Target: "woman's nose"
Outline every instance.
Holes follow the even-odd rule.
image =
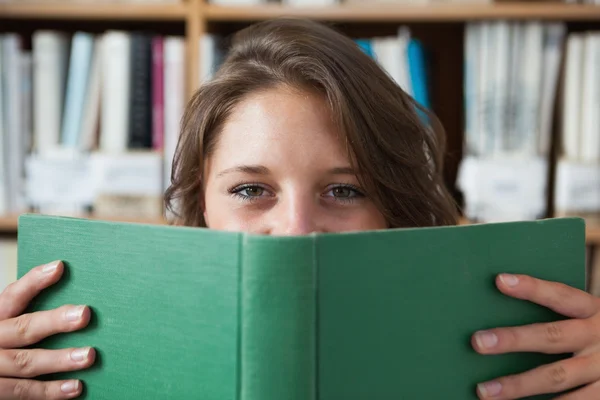
[[[283,236],[306,235],[315,232],[321,231],[319,227],[318,204],[313,200],[308,198],[306,199],[292,199],[288,201],[280,202],[277,206],[277,211],[273,215],[271,234]]]

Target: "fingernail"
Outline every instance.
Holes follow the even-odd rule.
[[[78,362],[82,361],[87,360],[90,350],[90,348],[83,348],[81,349],[77,349],[71,352],[71,359]]]
[[[52,262],[47,264],[43,267],[42,272],[48,274],[49,274],[55,271],[57,268],[60,261],[54,261]]]
[[[519,284],[519,279],[515,275],[507,274],[504,274],[500,275],[500,280],[506,285],[510,287],[514,287]]]
[[[61,391],[65,393],[73,393],[78,391],[79,389],[79,381],[67,381],[61,385]]]
[[[85,306],[77,306],[79,307],[74,307],[70,309],[66,312],[66,319],[69,321],[76,321],[80,319],[81,319],[83,313],[85,308]]]
[[[502,385],[498,382],[494,381],[490,382],[484,383],[483,384],[479,384],[477,387],[480,393],[483,397],[492,397],[497,396],[501,393],[502,389]]]
[[[475,338],[477,345],[481,348],[491,348],[495,346],[498,342],[498,340],[497,335],[491,332],[485,331],[480,331],[475,334]]]

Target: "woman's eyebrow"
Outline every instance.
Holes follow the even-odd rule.
[[[239,165],[224,170],[220,172],[217,176],[218,177],[231,173],[245,173],[259,175],[267,175],[271,172],[267,167],[260,165]]]
[[[351,167],[337,167],[329,170],[328,173],[334,175],[356,175],[356,171]]]

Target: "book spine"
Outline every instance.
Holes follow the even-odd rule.
[[[238,384],[240,400],[311,400],[316,399],[316,357],[317,335],[315,243],[313,237],[272,239],[264,236],[245,236],[242,242],[240,281],[239,345],[240,357]]]
[[[130,98],[130,68],[131,56],[130,52],[131,42],[130,33],[118,31],[109,31],[104,34],[103,43],[102,68],[101,111],[100,151],[111,153],[120,153],[126,151],[129,128]]]
[[[146,149],[151,148],[152,142],[152,131],[151,98],[152,76],[151,72],[152,66],[152,48],[151,37],[145,34],[137,33],[132,36],[131,49],[130,100],[131,108],[129,128],[129,137],[128,148],[133,149]]]
[[[63,110],[61,142],[65,146],[71,148],[76,148],[79,141],[79,137],[83,116],[88,79],[93,51],[94,37],[92,34],[81,32],[76,32],[72,40],[71,53],[65,100],[65,106]]]
[[[153,131],[152,138],[152,147],[156,150],[163,150],[164,134],[164,60],[164,44],[162,36],[157,36],[153,38],[152,45],[153,68],[152,73],[152,95],[153,107],[152,111],[153,123],[152,127]]]
[[[103,50],[103,45],[102,36],[97,36],[94,41],[94,47],[88,80],[86,84],[87,88],[86,93],[85,107],[83,114],[78,146],[81,151],[90,151],[96,147],[97,143],[97,134],[99,126],[101,95],[102,54]]]
[[[22,189],[22,165],[21,161],[22,149],[22,129],[21,110],[22,104],[21,79],[22,73],[20,64],[22,55],[22,37],[17,34],[6,34],[3,39],[2,49],[4,62],[4,77],[5,115],[5,126],[4,151],[7,187],[8,212],[15,213],[20,212]]]
[[[164,40],[164,79],[163,83],[164,103],[164,140],[163,144],[164,166],[164,185],[165,189],[170,185],[171,179],[171,171],[172,163],[175,153],[180,131],[180,122],[184,111],[185,85],[184,81],[185,67],[185,44],[183,38],[174,36],[167,36]]]
[[[566,58],[565,67],[565,79],[562,103],[562,112],[563,116],[562,125],[562,154],[564,158],[573,161],[577,160],[579,155],[580,130],[582,123],[582,100],[583,74],[585,62],[585,55],[584,51],[585,37],[581,34],[570,34],[567,40]]]
[[[69,38],[63,33],[52,31],[38,31],[33,34],[32,40],[33,56],[33,113],[34,146],[38,153],[43,153],[55,149],[59,144],[67,70],[69,46]]]

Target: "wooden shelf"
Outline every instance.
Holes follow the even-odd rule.
[[[353,5],[326,7],[289,7],[277,5],[253,6],[231,6],[205,5],[201,11],[208,21],[249,21],[264,20],[280,16],[299,17],[332,21],[363,22],[400,22],[404,21],[441,22],[457,22],[474,20],[505,19],[570,20],[600,20],[600,6],[556,3],[516,3],[476,4],[467,4],[387,5],[369,6]]]
[[[8,216],[0,217],[0,233],[16,233],[18,225],[18,216]],[[588,225],[586,232],[586,240],[588,244],[600,246],[600,226]],[[168,223],[163,219],[142,219],[112,218],[99,218],[103,220],[139,223],[162,224]],[[467,220],[461,218],[459,224],[470,224]],[[94,216],[86,217],[94,220]]]
[[[74,20],[113,20],[184,21],[188,12],[187,3],[157,4],[143,4],[121,3],[116,4],[106,3],[63,3],[59,2],[38,4],[32,3],[23,3],[18,0],[13,3],[0,3],[0,18],[19,19],[47,19]]]
[[[167,224],[166,220],[160,218],[152,219],[130,218],[116,218],[118,217],[110,218],[105,217],[103,218],[96,218],[92,216],[81,217],[83,218],[96,219],[119,222],[141,223],[156,224],[162,225],[163,224]],[[17,232],[18,224],[18,215],[14,215],[10,216],[6,216],[0,217],[0,233],[11,233],[15,234]]]

